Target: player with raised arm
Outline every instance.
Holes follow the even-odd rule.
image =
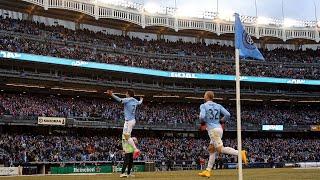
[[[213,102],[214,97],[214,93],[211,91],[206,91],[204,97],[205,103],[200,105],[200,113],[199,117],[202,125],[201,130],[204,130],[205,126],[210,138],[210,142],[208,150],[210,154],[208,164],[206,169],[197,175],[204,177],[211,177],[212,168],[215,162],[216,153],[220,153],[233,155],[238,156],[238,151],[233,148],[229,147],[224,147],[221,139],[223,134],[223,130],[221,124],[223,122],[227,121],[230,117],[230,113],[221,105]],[[247,164],[246,150],[241,152],[243,163]],[[223,116],[221,119],[221,115]]]
[[[135,117],[136,109],[138,105],[142,104],[143,99],[141,96],[140,101],[139,101],[134,98],[134,91],[132,90],[128,90],[126,93],[126,98],[121,98],[117,96],[110,90],[108,90],[107,93],[108,94],[114,98],[117,101],[123,104],[124,104],[124,114],[125,120],[123,128],[122,140],[128,141],[128,142],[134,149],[134,154],[140,154],[140,152],[137,148],[131,137],[131,133],[133,128],[134,127],[136,122]]]

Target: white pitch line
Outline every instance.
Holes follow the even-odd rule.
[[[299,167],[301,168],[291,168],[297,170],[297,169],[301,170],[314,169],[320,169],[320,167],[311,167],[303,168]]]

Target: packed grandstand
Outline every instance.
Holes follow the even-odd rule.
[[[7,166],[15,166],[36,167],[38,174],[41,164],[47,168],[46,172],[50,171],[50,167],[63,167],[67,164],[117,164],[123,160],[123,155],[119,132],[124,120],[122,106],[110,98],[105,93],[107,89],[113,89],[122,96],[126,89],[134,89],[137,96],[144,97],[144,102],[137,110],[137,131],[132,133],[138,137],[141,154],[137,162],[155,162],[157,170],[164,170],[164,166],[199,169],[203,164],[203,160],[208,158],[206,145],[209,141],[206,134],[199,132],[199,105],[204,102],[202,98],[204,90],[213,90],[217,93],[216,101],[230,111],[231,119],[224,123],[226,134],[223,139],[225,146],[236,147],[235,131],[236,127],[236,118],[234,80],[216,80],[168,78],[131,73],[61,65],[55,62],[46,63],[22,61],[6,56],[0,56],[0,81],[1,85],[0,100],[0,164]],[[242,82],[242,98],[243,146],[248,152],[249,166],[272,167],[275,163],[278,168],[301,162],[320,162],[320,141],[316,138],[320,129],[319,83],[320,77],[320,45],[313,41],[300,39],[285,42],[270,38],[280,46],[271,49],[259,48],[266,61],[258,61],[247,59],[241,61],[241,76],[261,78],[285,78],[286,83],[262,82]],[[232,44],[193,42],[181,40],[173,41],[163,38],[147,39],[131,36],[126,32],[121,35],[112,32],[112,27],[121,32],[122,27],[108,26],[109,30],[100,31],[86,28],[70,28],[55,22],[68,21],[60,11],[37,9],[39,17],[54,19],[53,23],[34,21],[32,17],[20,19],[11,14],[26,13],[30,4],[23,1],[21,12],[11,6],[9,1],[4,1],[0,6],[0,53],[22,53],[44,57],[57,57],[56,62],[68,59],[89,63],[94,62],[125,67],[139,67],[138,71],[153,70],[199,74],[235,75],[234,48]],[[39,123],[39,117],[63,118],[66,122],[56,125]],[[224,164],[225,169],[229,165],[238,161],[234,156],[220,156],[216,163]],[[159,30],[139,28],[140,33],[155,34]],[[283,127],[280,129],[261,129],[267,125]],[[300,45],[313,44],[313,48],[300,48],[296,42]],[[231,38],[227,35],[214,37],[223,40]],[[191,37],[196,30],[182,33]],[[96,25],[100,20],[87,18]],[[287,48],[281,45],[294,44],[294,48]],[[315,80],[310,82],[319,84],[302,84],[307,80]],[[173,36],[179,37],[178,31]],[[113,20],[117,22],[125,23],[120,20]]]
[[[92,31],[84,29],[73,31],[60,26],[46,26],[45,24],[22,20],[17,20],[1,17],[1,29],[4,30],[1,34],[1,49],[13,52],[21,52],[35,54],[97,62],[162,70],[169,71],[222,74],[235,74],[234,61],[234,47],[216,44],[207,45],[203,43],[191,43],[179,41],[175,42],[167,42],[164,40],[156,40],[148,41],[137,38],[131,38],[128,36],[122,36],[106,34],[99,32],[96,33]],[[300,50],[292,50],[280,48],[280,49],[261,51],[268,62],[244,61],[241,65],[242,74],[250,76],[281,77],[288,77],[296,79],[319,79],[319,69],[317,64],[320,60],[319,56],[320,50],[316,50],[308,49],[304,51]],[[144,56],[138,55],[129,55],[125,53],[107,52],[106,47],[113,49],[130,50],[142,53],[149,53]],[[175,58],[168,56],[162,57],[161,55],[149,56],[154,54],[181,55]],[[182,58],[185,56],[191,57],[190,59]],[[267,62],[269,66],[265,66]]]

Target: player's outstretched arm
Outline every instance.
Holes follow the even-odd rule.
[[[121,102],[122,100],[122,99],[112,93],[114,92],[110,90],[107,90],[107,94],[114,98],[116,101]]]
[[[143,97],[140,97],[140,101],[138,101],[139,105],[142,104],[143,100]]]

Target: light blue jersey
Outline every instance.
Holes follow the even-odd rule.
[[[206,122],[207,128],[209,130],[215,128],[221,128],[220,119],[221,114],[223,114],[224,118],[226,121],[230,118],[230,114],[222,105],[215,103],[211,101],[207,101],[206,103],[200,105],[200,115],[199,117],[201,121]]]
[[[132,97],[126,98],[120,98],[114,95],[112,95],[112,97],[123,104],[124,104],[124,113],[125,121],[128,121],[135,120],[135,114],[137,106],[141,104],[142,102],[142,100],[139,101]]]

